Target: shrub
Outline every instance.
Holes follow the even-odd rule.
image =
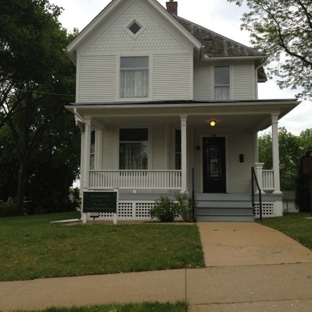
[[[181,194],[182,193],[176,193],[175,196],[175,198],[177,202],[177,210],[178,214],[182,216],[183,221],[189,221],[187,222],[193,221],[193,199],[185,193]],[[194,202],[194,214],[195,212],[196,206],[196,202]]]
[[[160,221],[165,222],[170,222],[174,221],[174,217],[180,215],[184,221],[193,221],[193,202],[192,198],[185,193],[181,194],[182,193],[175,193],[175,200],[171,200],[166,196],[161,196],[159,200],[156,201],[155,207],[150,210],[151,217],[160,219]],[[194,202],[194,208],[196,208],[196,202]]]
[[[16,216],[17,215],[17,211],[15,206],[15,202],[14,198],[11,197],[10,196],[6,202],[1,200],[0,201],[0,217]]]
[[[150,210],[151,217],[160,219],[161,222],[170,222],[174,221],[174,216],[176,215],[177,211],[177,204],[175,203],[166,196],[161,196],[159,200],[156,201],[156,205]]]

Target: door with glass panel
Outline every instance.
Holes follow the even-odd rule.
[[[204,137],[203,140],[203,193],[226,193],[226,172],[225,149],[225,137]]]

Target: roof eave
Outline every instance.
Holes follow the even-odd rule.
[[[259,56],[232,56],[228,57],[224,56],[220,57],[210,57],[206,55],[205,54],[202,60],[207,61],[217,61],[232,60],[230,61],[237,60],[259,60],[262,65],[264,61],[265,60],[269,57],[267,55]]]
[[[67,52],[71,59],[76,57],[75,54],[78,46],[88,35],[103,19],[115,9],[116,9],[122,0],[113,0],[88,24],[88,25],[79,32],[79,33],[74,39],[66,48]]]

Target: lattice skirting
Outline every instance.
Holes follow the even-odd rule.
[[[150,209],[154,207],[156,205],[155,201],[119,201],[118,219],[121,220],[142,220],[144,221],[151,220]],[[112,220],[113,218],[113,213],[100,213],[98,218],[96,219],[99,220]],[[176,220],[181,220],[181,216],[177,215],[176,214],[175,219]],[[90,219],[90,214],[88,213],[89,218],[87,219]]]
[[[274,203],[262,203],[262,216],[265,217],[274,217],[275,215]],[[254,210],[256,217],[259,217],[260,215],[260,207],[259,203],[255,203]]]
[[[155,206],[155,201],[119,201],[118,218],[118,219],[125,220],[151,220],[150,212],[151,211],[149,210]],[[102,220],[112,219],[114,214],[110,213],[100,213],[99,220],[104,219]]]

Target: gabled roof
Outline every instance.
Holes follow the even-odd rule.
[[[95,28],[112,12],[120,6],[122,2],[126,2],[128,0],[112,0],[93,20],[89,23],[67,47],[65,52],[66,52],[73,62],[75,62],[75,51],[77,47],[93,30]],[[172,24],[172,26],[177,28],[199,52],[202,44],[188,31],[181,24],[171,17],[171,16],[163,6],[156,0],[144,0],[150,3],[162,16]]]
[[[172,23],[172,26],[178,28],[183,34],[194,46],[200,54],[206,58],[250,58],[258,60],[256,63],[258,67],[263,64],[263,60],[267,58],[266,54],[263,53],[228,38],[195,23],[173,14],[168,13],[166,9],[156,0],[147,0],[153,7],[165,17],[168,21]],[[66,52],[75,64],[75,51],[80,42],[83,41],[86,36],[109,14],[125,0],[112,0],[78,35],[67,47]],[[263,67],[260,67],[258,71],[258,81],[263,82],[267,80]]]
[[[204,48],[204,55],[208,57],[261,57],[266,58],[266,54],[265,54],[254,49],[232,40],[214,32],[204,27],[173,14],[171,15],[189,32],[199,41],[201,42]]]

